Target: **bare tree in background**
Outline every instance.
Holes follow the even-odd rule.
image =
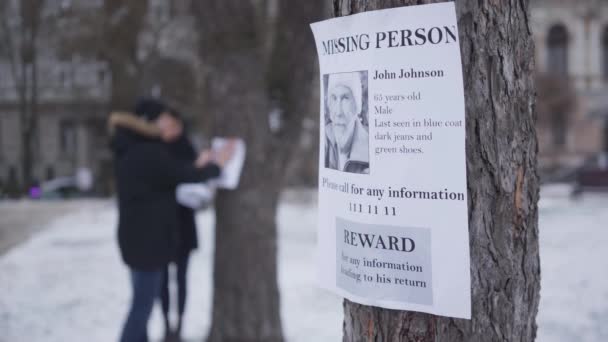
[[[139,35],[143,27],[148,5],[148,0],[127,1],[119,0],[104,0],[104,19],[102,35],[102,47],[100,53],[101,58],[108,62],[112,78],[110,108],[115,109],[130,109],[137,95],[139,83],[138,42]]]
[[[127,1],[119,0],[103,0],[101,9],[96,6],[78,6],[74,4],[69,12],[65,14],[66,20],[69,19],[68,29],[63,29],[62,36],[61,53],[69,55],[77,54],[107,62],[111,76],[111,90],[109,108],[126,110],[131,108],[138,93],[140,79],[141,65],[138,54],[139,42],[140,35],[144,27],[148,8],[148,0]]]
[[[312,112],[311,93],[318,76],[314,71],[316,57],[313,38],[308,25],[321,17],[324,7],[324,0],[290,2],[227,0],[194,1],[194,9],[201,37],[201,56],[206,67],[206,112],[213,117],[213,134],[243,137],[247,144],[248,154],[238,191],[219,192],[216,202],[216,236],[214,274],[213,319],[208,341],[259,341],[270,342],[283,341],[277,280],[277,229],[275,221],[279,196],[283,185],[286,166],[297,146],[303,119]]]
[[[197,42],[191,29],[191,17],[172,18],[170,4],[151,6],[148,0],[138,1],[104,0],[101,6],[82,6],[72,5],[70,30],[65,30],[62,49],[67,55],[78,54],[107,62],[112,78],[109,108],[114,109],[130,109],[138,95],[145,94],[159,96],[182,109],[192,109],[197,93],[197,76],[194,71],[196,62],[183,56],[188,49],[196,50],[191,42]],[[170,46],[181,51],[165,51],[169,40]],[[194,51],[186,55],[198,58],[198,54]],[[175,31],[176,26],[181,29]]]
[[[71,2],[63,14],[64,24],[60,33],[61,42],[58,53],[65,56],[78,56],[107,63],[110,76],[108,110],[130,110],[139,93],[142,76],[142,62],[139,55],[141,34],[144,29],[148,8],[148,0],[127,1],[117,0],[104,0],[99,4],[94,4],[83,2]],[[112,171],[112,159],[104,161],[101,168],[99,178],[101,182],[100,188],[103,193],[109,194],[113,192]]]
[[[534,124],[533,44],[529,25],[527,0],[495,2],[464,0],[456,2],[463,64],[466,101],[466,136],[472,294],[472,320],[454,319],[413,312],[389,310],[356,304],[346,300],[344,304],[344,341],[480,341],[534,341],[536,334],[535,319],[539,305],[540,273],[538,242],[538,217],[537,206],[539,183],[536,171],[537,145]],[[334,0],[334,9],[337,16],[390,7],[441,2],[436,0]]]
[[[46,0],[24,0],[13,3],[8,1],[0,2],[0,56],[8,60],[12,80],[17,96],[18,101],[21,144],[21,158],[22,187],[26,190],[33,182],[33,161],[35,154],[38,119],[38,60],[41,28],[50,18],[43,18],[43,12]]]

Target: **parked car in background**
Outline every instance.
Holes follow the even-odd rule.
[[[581,167],[577,170],[576,174],[575,187],[573,193],[574,195],[590,191],[599,192],[608,191],[608,153],[603,152],[591,158]]]
[[[85,168],[77,169],[77,173],[73,176],[55,178],[44,182],[39,187],[38,198],[64,198],[76,196],[90,191],[93,184],[93,177],[91,171]],[[34,194],[30,190],[30,195],[34,198]]]

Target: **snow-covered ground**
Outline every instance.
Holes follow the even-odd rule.
[[[115,241],[116,213],[112,201],[85,201],[78,211],[48,223],[48,227],[28,241],[0,257],[0,341],[44,341],[53,342],[80,341],[116,341],[126,311],[129,298],[129,287],[126,270],[120,261]],[[543,199],[541,206],[541,229],[542,297],[539,316],[539,342],[583,341],[608,341],[608,239],[608,209],[608,196],[586,195],[576,201],[557,196]],[[314,202],[290,201],[280,207],[279,277],[282,294],[282,316],[288,341],[341,341],[342,299],[314,287],[313,255],[315,246],[316,211]],[[208,212],[198,216],[202,248],[194,255],[190,272],[190,295],[186,314],[185,335],[188,341],[201,340],[209,327],[212,265],[213,218]],[[150,325],[151,334],[157,341],[163,331],[158,307]]]
[[[563,198],[547,198],[541,202],[540,219],[541,296],[541,300],[537,321],[539,325],[538,342],[559,342],[574,341],[595,342],[608,341],[608,195],[588,194],[574,201]]]

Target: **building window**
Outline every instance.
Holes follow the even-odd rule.
[[[4,146],[3,137],[2,124],[2,120],[0,117],[0,160],[2,160],[4,150],[3,152]]]
[[[8,183],[11,184],[16,184],[18,180],[17,179],[17,171],[15,166],[10,166],[8,176]]]
[[[74,123],[70,121],[61,121],[60,126],[60,148],[63,155],[71,156],[75,153],[76,147],[76,129]]]
[[[63,70],[61,70],[59,74],[59,84],[63,87],[65,87],[66,83],[66,78],[65,71]]]
[[[19,183],[17,172],[17,168],[13,165],[11,165],[8,170],[8,174],[4,184],[4,189],[0,189],[0,192],[3,192],[10,197],[16,197],[19,195],[21,188],[20,190],[21,185]],[[0,197],[2,194],[0,193]]]
[[[554,146],[560,148],[566,146],[567,134],[567,124],[566,115],[562,112],[558,112],[554,114],[552,122],[552,130],[553,142]]]
[[[607,151],[608,153],[608,120],[605,120],[604,118],[603,127],[603,148],[602,152],[606,153]]]
[[[547,50],[548,54],[547,67],[547,72],[555,76],[567,76],[568,72],[568,32],[564,25],[559,24],[552,27],[549,31],[547,42]]]
[[[47,166],[46,171],[46,180],[51,180],[55,178],[55,171],[53,167],[51,166]]]
[[[608,25],[604,30],[602,38],[602,65],[603,69],[602,71],[604,80],[608,82]]]

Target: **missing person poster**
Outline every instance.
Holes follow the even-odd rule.
[[[363,13],[311,24],[319,56],[321,89],[320,120],[319,207],[318,242],[319,280],[322,286],[357,303],[393,309],[416,311],[461,318],[470,318],[470,280],[465,147],[465,107],[459,38],[454,2],[440,4],[406,7]]]

